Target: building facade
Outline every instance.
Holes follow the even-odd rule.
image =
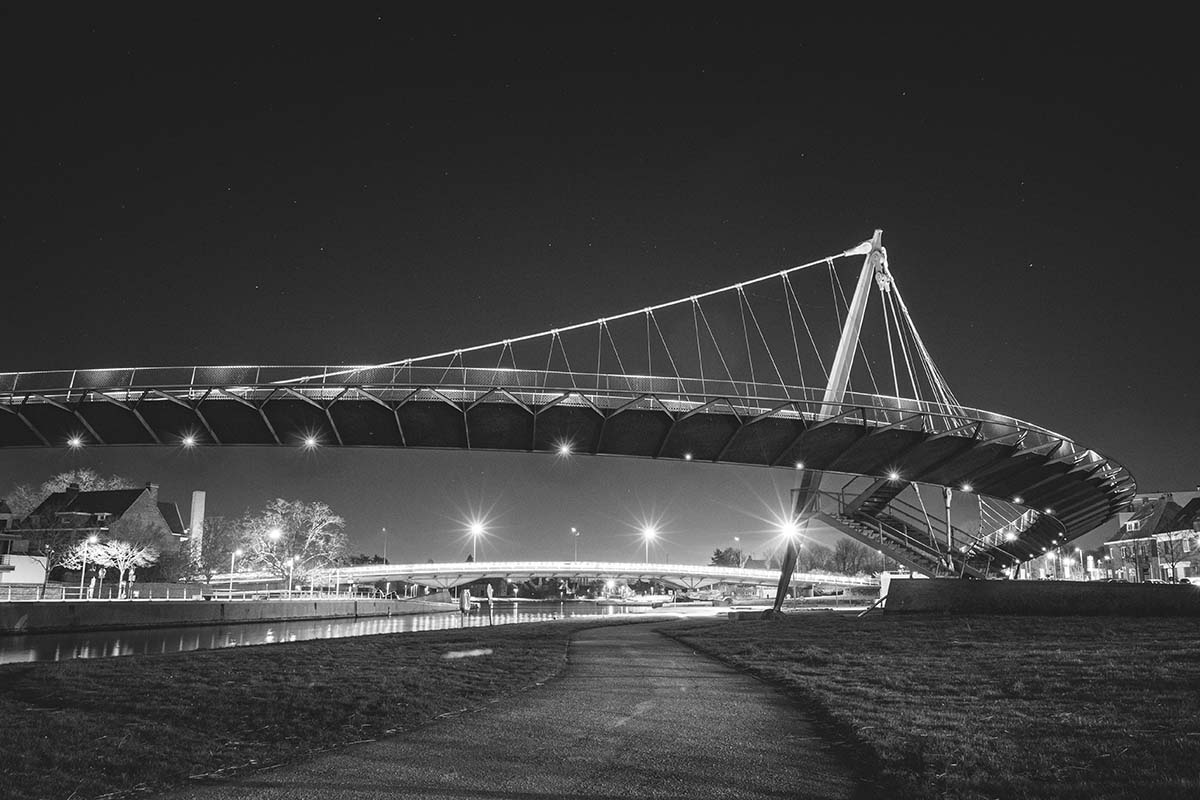
[[[118,539],[151,540],[163,551],[177,551],[187,535],[178,506],[174,503],[159,501],[157,484],[147,483],[144,488],[95,491],[81,491],[77,484],[71,484],[66,491],[51,494],[21,524],[22,533],[34,539],[40,533],[70,531],[85,535],[91,533]]]
[[[1105,552],[1101,569],[1105,577],[1130,582],[1200,582],[1200,492],[1177,492],[1152,495],[1139,495],[1129,509],[1121,515],[1119,535],[1104,544]]]

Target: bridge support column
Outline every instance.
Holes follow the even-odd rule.
[[[871,240],[842,255],[864,254],[865,257],[842,330],[837,350],[823,398],[821,417],[827,418],[838,414],[848,386],[872,282],[877,273],[884,274],[885,254],[881,243],[882,231],[877,229]],[[822,473],[814,470],[800,470],[795,495],[793,518],[794,523],[808,519],[818,510]],[[774,605],[775,611],[780,611],[795,568],[798,552],[798,542],[791,536],[785,550],[784,561]]]
[[[947,529],[946,550],[946,566],[952,575],[954,571],[953,554],[953,529],[951,521],[951,511],[953,491],[950,487],[943,487],[943,493],[945,509],[945,520]]]

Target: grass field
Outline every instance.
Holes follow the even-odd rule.
[[[788,616],[778,621],[740,621],[709,625],[681,622],[665,628],[675,638],[785,688],[827,723],[833,734],[856,742],[865,768],[879,772],[891,798],[1200,798],[1200,620],[1179,618],[959,617],[871,614],[859,620],[851,614],[814,612]]]
[[[882,798],[1200,798],[1200,619],[947,617],[805,612],[774,621],[684,621],[661,624],[664,633],[783,687],[816,716],[829,736],[851,743],[862,775],[880,781]],[[571,633],[599,623],[592,620],[316,641],[214,651],[0,667],[0,796],[16,798],[88,798],[184,783],[194,775],[292,762],[314,752],[403,730],[528,687],[560,671]],[[453,656],[488,649],[486,658]]]
[[[451,713],[527,687],[560,671],[571,632],[598,623],[594,620],[324,640],[158,656],[141,656],[0,667],[0,796],[8,798],[90,798],[143,786],[151,789],[186,782],[190,776],[233,767],[264,766],[298,758],[315,751],[418,726],[442,714]],[[491,649],[486,657],[453,657],[461,653]]]

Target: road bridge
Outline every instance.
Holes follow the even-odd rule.
[[[775,586],[779,579],[779,570],[679,564],[555,561],[518,561],[514,562],[463,562],[385,565],[376,564],[351,566],[313,572],[306,580],[318,585],[399,581],[442,589],[447,589],[487,579],[499,579],[511,582],[522,582],[534,579],[561,579],[573,581],[641,581],[661,583],[676,589],[692,591],[722,585]],[[850,587],[878,587],[877,578],[834,574],[795,572],[790,582],[793,587],[819,586],[839,589]],[[264,575],[251,576],[243,573],[235,575],[235,581],[261,579]],[[214,584],[220,585],[229,575],[213,577]]]

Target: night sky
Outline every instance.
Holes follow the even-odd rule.
[[[1200,480],[1200,365],[1197,356],[1195,53],[1181,23],[1167,19],[1084,23],[1042,17],[953,23],[909,18],[777,19],[764,12],[697,17],[695,9],[537,15],[414,17],[392,7],[307,15],[206,5],[189,14],[161,4],[144,11],[0,12],[5,83],[0,221],[0,371],[152,365],[376,363],[543,330],[705,291],[847,249],[882,227],[891,265],[932,354],[962,403],[1019,417],[1067,435],[1129,466],[1143,491],[1193,489]],[[153,481],[185,510],[192,489],[207,490],[209,513],[237,514],[277,497],[323,499],[346,517],[356,550],[380,552],[386,525],[390,560],[460,559],[468,550],[463,520],[486,511],[490,530],[480,558],[564,558],[572,555],[571,525],[580,528],[580,558],[642,559],[639,519],[657,517],[665,537],[651,557],[702,563],[736,534],[750,551],[763,552],[771,535],[767,509],[782,510],[792,477],[787,471],[521,454],[201,448],[0,452],[0,492],[76,465]]]

